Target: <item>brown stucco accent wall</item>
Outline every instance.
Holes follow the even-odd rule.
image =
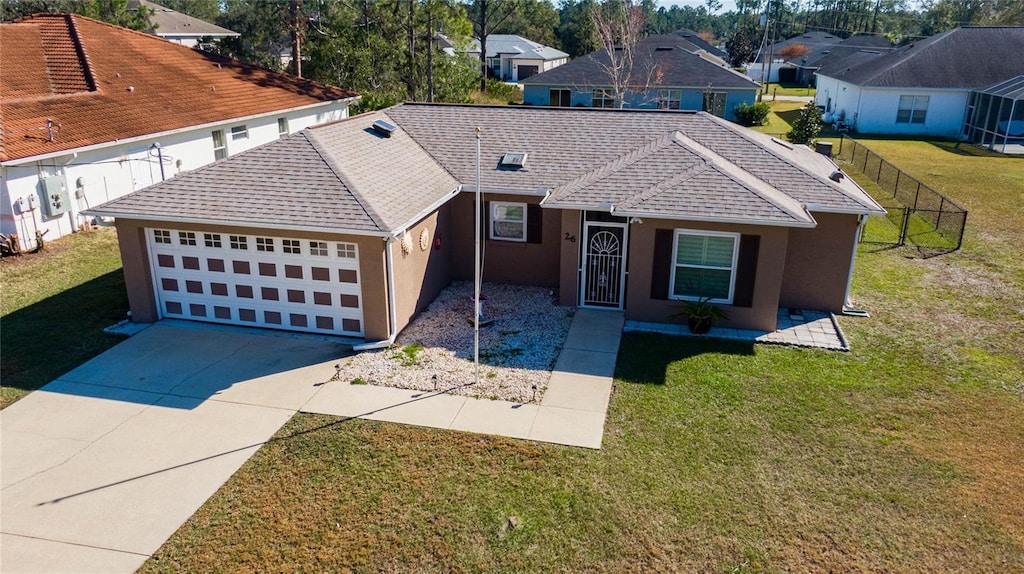
[[[451,255],[453,250],[453,243],[449,241],[450,233],[451,208],[445,204],[440,209],[411,227],[408,231],[411,248],[409,253],[404,252],[401,241],[395,241],[392,245],[392,252],[395,277],[396,309],[397,327],[399,332],[436,297],[438,293],[451,283],[452,277]],[[420,240],[423,230],[427,231],[428,243],[426,251],[421,249]],[[435,240],[440,237],[440,249],[435,249]]]
[[[580,251],[582,243],[581,216],[582,212],[573,210],[560,210],[561,216],[561,228],[559,236],[561,243],[561,260],[559,294],[560,304],[566,306],[576,306],[578,301],[580,258]]]
[[[747,308],[731,306],[722,306],[730,317],[720,322],[718,326],[771,331],[775,329],[789,234],[787,228],[760,226],[740,226],[652,219],[644,218],[643,224],[630,224],[628,273],[625,312],[626,318],[632,320],[660,322],[670,322],[670,316],[679,311],[680,302],[671,300],[659,300],[650,298],[655,235],[656,229],[683,229],[731,232],[760,236],[752,307]]]
[[[787,250],[780,302],[781,306],[812,310],[841,311],[844,303],[852,253],[855,245],[859,215],[853,214],[812,213],[818,224],[814,229],[790,229],[789,246]]]
[[[157,320],[158,316],[151,269],[146,244],[145,228],[176,229],[188,231],[209,231],[244,234],[264,233],[269,236],[286,236],[301,239],[313,239],[350,242],[358,244],[362,301],[364,337],[369,341],[388,338],[388,321],[384,247],[384,239],[376,237],[297,231],[287,231],[227,226],[215,226],[173,222],[119,219],[114,223],[117,230],[129,303],[133,322],[151,322]]]
[[[484,281],[555,288],[559,286],[560,268],[560,250],[558,246],[562,224],[558,210],[543,209],[542,243],[525,243],[484,239]],[[462,193],[450,202],[452,213],[451,236],[446,239],[452,246],[453,277],[459,280],[472,281],[474,265],[474,209],[475,199],[473,193]],[[483,201],[505,201],[538,205],[543,198],[538,196],[495,194],[484,194]],[[482,236],[487,237],[485,213]]]

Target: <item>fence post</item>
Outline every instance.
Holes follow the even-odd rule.
[[[881,173],[883,166],[884,162],[880,157],[878,171],[876,177],[876,183],[879,183],[881,178]]]
[[[896,198],[898,194],[900,176],[902,171],[897,168],[896,169],[897,173],[893,190],[893,198]]]
[[[919,181],[918,180],[917,189],[915,193],[915,198],[913,208],[915,210],[917,209],[918,201],[919,196],[921,187],[921,182]]]
[[[940,224],[944,209],[945,197],[940,195],[940,201],[939,212],[935,224],[936,231],[939,235],[943,235],[943,234],[940,228]]]
[[[841,134],[839,145],[838,156],[842,157],[843,144],[845,139],[845,134]]]
[[[903,211],[903,220],[902,224],[899,238],[898,245],[901,246],[905,245],[905,241],[907,236],[909,224],[910,213],[911,211],[909,207],[904,207],[902,211]]]
[[[959,236],[957,245],[956,249],[960,249],[962,245],[963,238],[966,225],[967,211],[962,211],[962,217]]]

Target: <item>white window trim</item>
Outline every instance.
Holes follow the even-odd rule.
[[[927,120],[927,113],[930,106],[930,95],[918,94],[900,94],[897,104],[897,113],[895,123],[902,124],[925,124]],[[911,106],[905,109],[899,106],[903,98],[910,98]],[[919,111],[923,111],[923,116],[922,121],[918,122],[914,121],[914,114]],[[916,104],[919,98],[926,98],[927,102],[923,108],[918,108]],[[906,121],[901,121],[899,116],[901,111],[905,111],[909,112]]]
[[[228,157],[227,140],[223,130],[213,130],[211,134],[213,145],[214,156],[215,160],[223,159]],[[220,145],[218,146],[217,138],[218,139],[217,133],[220,136]],[[223,154],[218,154],[221,150]],[[217,156],[221,155],[221,157]]]
[[[277,119],[278,133],[280,139],[290,134],[290,128],[289,121],[287,117],[279,117]],[[282,127],[284,128],[282,132]]]
[[[734,238],[728,295],[728,299],[709,299],[711,303],[730,305],[733,303],[738,259],[739,246],[741,233],[683,229],[675,229],[673,240],[671,268],[669,288],[669,299],[676,300],[698,301],[698,297],[676,295],[674,291],[676,272],[679,266],[677,262],[678,250],[678,242],[681,235],[687,235],[705,237],[710,236]],[[684,266],[694,268],[703,268],[721,270],[721,267],[689,265]]]
[[[528,213],[528,203],[492,201],[490,205],[490,214],[488,226],[488,236],[490,240],[526,243],[527,239],[528,231],[527,225]],[[494,229],[495,222],[498,221],[497,216],[498,207],[521,207],[523,212],[522,229],[522,239],[516,238],[495,236]]]
[[[231,127],[230,130],[231,141],[246,140],[249,138],[249,134],[248,130],[247,125],[243,124],[244,125],[235,126]]]

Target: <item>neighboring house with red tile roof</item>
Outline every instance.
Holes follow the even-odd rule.
[[[775,330],[779,307],[840,311],[846,299],[860,227],[869,215],[885,211],[850,178],[841,177],[830,158],[701,112],[513,106],[404,104],[313,128],[93,208],[91,213],[116,220],[133,322],[170,318],[358,337],[388,343],[452,281],[473,278],[476,174],[483,194],[484,281],[556,288],[562,305],[624,310],[627,319],[666,322],[683,301],[709,295],[730,314],[725,327]]]
[[[79,16],[45,14],[0,24],[0,189],[0,232],[19,234],[23,249],[33,249],[37,230],[49,241],[77,230],[86,220],[80,211],[316,124],[348,117],[348,107],[359,96],[350,91],[267,70],[179,45],[162,39]]]

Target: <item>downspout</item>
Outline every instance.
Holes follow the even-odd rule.
[[[846,288],[843,305],[844,310],[851,308],[850,295],[852,285],[854,266],[858,248],[862,234],[863,229],[868,219],[868,214],[860,214],[856,232],[854,245],[852,251]]]
[[[386,238],[385,248],[388,301],[389,329],[389,335],[387,339],[353,346],[353,350],[358,352],[362,351],[382,349],[391,346],[394,342],[397,336],[397,327],[395,293],[394,276],[394,269],[392,249],[395,239],[394,235]]]

